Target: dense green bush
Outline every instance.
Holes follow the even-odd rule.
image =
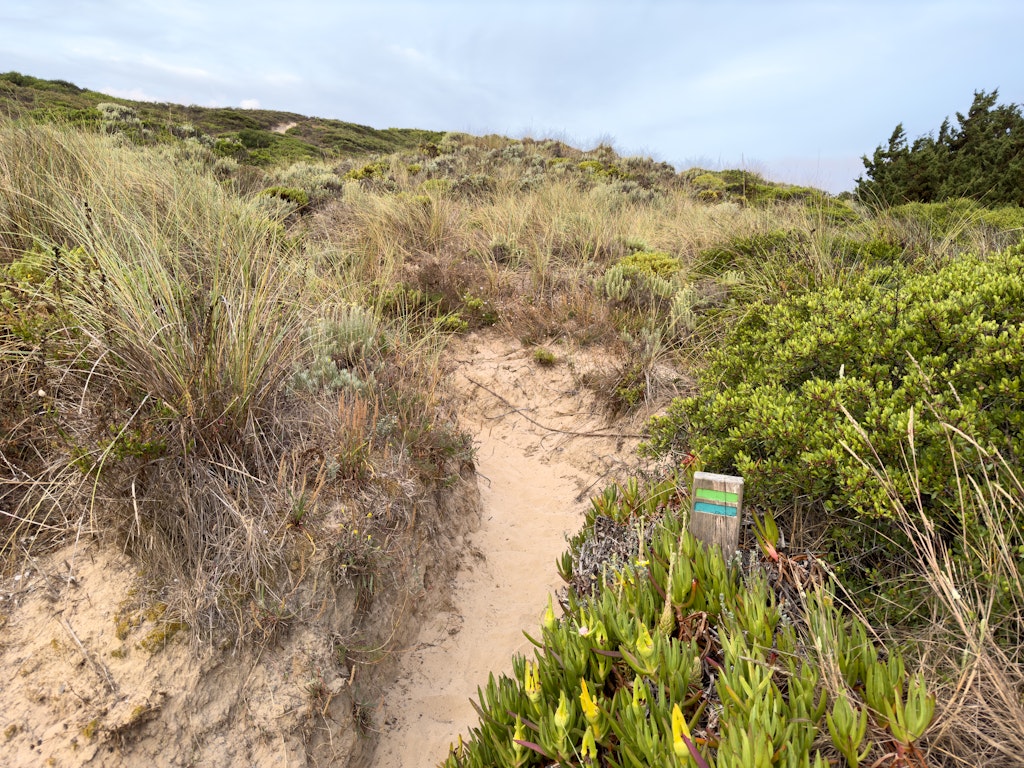
[[[920,503],[939,531],[968,530],[978,525],[963,508],[958,480],[973,467],[954,464],[950,448],[967,448],[960,432],[978,438],[984,448],[998,449],[1016,466],[1024,451],[1024,391],[1020,361],[1024,355],[1024,245],[987,258],[967,256],[924,275],[899,266],[872,269],[846,286],[807,293],[772,305],[753,306],[732,331],[704,373],[702,394],[675,400],[665,416],[653,420],[648,450],[656,454],[694,452],[707,469],[744,475],[749,502],[780,508],[806,504],[833,513],[835,521],[846,520],[844,531],[865,552],[877,530],[895,537],[885,522],[894,513],[889,497],[870,469],[843,446],[888,468],[893,485],[909,509]],[[909,456],[908,432],[912,434],[917,453]]]
[[[693,178],[691,182],[700,199],[708,202],[721,200],[726,191],[726,183],[720,176],[712,173],[701,173]]]
[[[261,194],[271,197],[276,197],[287,202],[292,203],[300,208],[309,204],[309,194],[302,189],[278,186],[265,189]]]
[[[44,90],[63,92],[75,94],[81,93],[85,90],[79,87],[74,84],[64,80],[47,80],[30,76],[14,71],[4,73],[0,74],[0,80],[9,82],[15,85],[23,87]]]

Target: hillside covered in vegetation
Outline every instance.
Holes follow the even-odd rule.
[[[39,79],[16,72],[0,73],[0,114],[40,122],[61,122],[88,130],[107,130],[115,128],[138,143],[149,144],[167,143],[179,139],[193,139],[205,145],[219,156],[233,158],[254,165],[309,159],[323,160],[372,152],[392,152],[439,139],[440,133],[413,129],[376,129],[362,125],[271,110],[187,106],[122,99],[81,88],[67,81]]]
[[[513,673],[479,681],[479,725],[450,751],[448,766],[901,766],[1024,765],[1024,488],[1021,484],[1024,329],[1024,211],[1011,194],[992,199],[973,187],[921,198],[884,185],[905,161],[876,155],[856,197],[778,183],[743,170],[683,170],[601,146],[584,151],[561,142],[373,129],[281,113],[130,103],[9,72],[0,83],[0,413],[4,572],[84,535],[115,543],[139,562],[170,626],[200,645],[249,648],[276,642],[323,608],[324,594],[350,589],[352,615],[400,598],[418,572],[412,551],[447,538],[444,505],[422,506],[468,480],[473,454],[446,381],[446,345],[453,336],[486,331],[519,339],[539,366],[558,365],[555,343],[606,349],[614,362],[576,378],[605,404],[608,418],[648,410],[642,475],[612,481],[591,500],[587,519],[556,566],[567,584],[562,606],[529,632],[537,649],[512,661]],[[689,479],[696,469],[744,475],[749,518],[740,557],[725,561],[687,533]],[[327,711],[333,700],[326,686],[310,685],[310,712]],[[371,707],[362,702],[348,711],[367,735]],[[940,143],[973,131],[966,119]]]

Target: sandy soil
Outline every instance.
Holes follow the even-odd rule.
[[[475,336],[454,352],[458,362],[454,382],[463,398],[462,423],[475,437],[477,467],[484,509],[480,528],[462,540],[464,554],[449,606],[423,625],[417,642],[404,656],[397,681],[383,701],[383,730],[374,765],[380,768],[411,768],[437,764],[448,756],[450,744],[478,721],[470,700],[491,673],[510,673],[512,654],[528,652],[531,647],[522,630],[536,635],[548,596],[563,586],[554,563],[566,547],[566,536],[578,531],[589,496],[607,480],[620,477],[633,458],[636,438],[619,436],[637,429],[623,422],[611,427],[591,394],[576,383],[583,368],[602,363],[594,354],[552,347],[560,361],[554,367],[542,367],[532,359],[531,351],[513,340]]]
[[[491,672],[510,671],[512,655],[530,648],[521,630],[536,631],[549,593],[561,587],[554,564],[569,535],[579,528],[587,500],[604,482],[623,476],[634,452],[636,424],[609,425],[592,395],[577,384],[585,367],[602,365],[598,356],[553,345],[559,364],[542,368],[519,343],[491,334],[460,340],[453,351],[463,425],[475,436],[479,493],[470,475],[437,501],[429,519],[444,521],[443,536],[414,544],[425,559],[417,589],[397,584],[412,600],[383,596],[369,616],[356,617],[354,591],[317,589],[315,576],[298,575],[297,588],[310,588],[309,609],[257,648],[197,647],[163,615],[160,595],[145,590],[136,565],[115,548],[83,538],[59,552],[26,560],[19,572],[0,585],[0,766],[26,766],[237,766],[422,768],[445,759],[451,742],[477,722],[470,700]],[[388,651],[382,660],[338,654],[339,641],[377,631]],[[387,605],[411,604],[402,616],[388,616]]]
[[[293,127],[297,126],[299,124],[296,122],[285,122],[273,126],[270,130],[275,133],[284,134]]]
[[[275,625],[272,613],[261,617],[261,625],[273,633],[266,642],[238,650],[229,643],[196,646],[190,633],[167,619],[160,594],[149,591],[135,563],[114,547],[84,538],[56,552],[26,558],[18,572],[0,583],[0,767],[45,766],[160,768],[164,766],[276,766],[298,768],[365,764],[375,741],[365,728],[372,725],[374,707],[366,692],[377,690],[388,666],[363,648],[407,647],[424,616],[444,598],[454,565],[453,549],[435,541],[423,542],[420,550],[431,557],[416,585],[406,581],[404,570],[367,616],[355,611],[356,589],[331,586],[330,577],[311,568],[295,573],[297,614]],[[476,483],[458,481],[440,501],[420,500],[422,516],[446,521],[456,535],[468,529],[480,510]]]

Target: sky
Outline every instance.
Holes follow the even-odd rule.
[[[371,125],[564,140],[584,150],[608,142],[624,155],[647,155],[680,168],[747,168],[778,181],[812,185],[835,193],[853,188],[868,156],[902,123],[910,139],[936,131],[944,118],[968,110],[975,91],[999,89],[999,103],[1024,103],[1024,3],[1019,0],[847,0],[838,3],[807,0],[635,0],[430,0],[425,2],[298,0],[1,0],[0,5],[0,70],[56,79],[124,98],[199,105],[274,109]]]

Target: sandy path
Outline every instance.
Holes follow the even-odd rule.
[[[450,607],[427,621],[403,660],[397,684],[389,691],[383,705],[383,732],[374,764],[380,768],[420,768],[438,763],[447,756],[450,743],[478,722],[470,700],[491,673],[511,672],[511,656],[531,648],[521,630],[536,635],[548,595],[562,586],[554,562],[566,546],[565,537],[579,529],[591,486],[600,487],[602,476],[618,472],[631,457],[635,440],[571,436],[554,431],[593,432],[634,431],[626,427],[609,428],[589,394],[576,385],[571,365],[564,361],[552,368],[541,368],[516,341],[476,337],[455,352],[459,361],[454,383],[464,397],[463,423],[475,436],[483,512],[479,529],[467,537]]]

